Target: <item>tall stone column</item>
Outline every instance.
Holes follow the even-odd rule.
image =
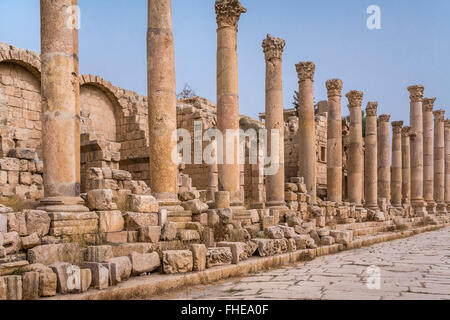
[[[445,201],[447,205],[447,211],[450,211],[450,120],[446,119],[444,123],[445,129]]]
[[[396,121],[391,123],[393,132],[392,143],[392,158],[391,181],[391,202],[393,206],[398,207],[402,207],[402,133],[403,121]]]
[[[441,215],[447,213],[446,205],[445,200],[445,128],[444,119],[445,111],[441,109],[433,112],[434,116],[434,199],[437,204],[437,213]]]
[[[410,157],[411,157],[410,150],[410,127],[406,126],[402,128],[402,203],[409,205],[411,197],[411,178]]]
[[[239,127],[239,102],[238,79],[237,39],[238,23],[241,14],[247,12],[238,0],[216,0],[215,5],[216,19],[218,27],[217,32],[217,128],[221,131],[224,136],[223,142],[225,150],[228,143],[234,150],[234,159],[228,159],[231,157],[229,152],[224,152],[224,159],[223,163],[218,165],[219,187],[219,191],[229,191],[232,204],[239,204],[243,201],[240,189],[239,143],[238,139],[231,138],[232,135],[228,135],[230,139],[234,139],[234,141],[227,141],[226,135],[228,130],[232,130],[237,134]]]
[[[286,42],[282,39],[273,37],[269,33],[262,43],[263,50],[264,50],[266,65],[266,104],[265,108],[266,114],[266,119],[265,126],[268,131],[268,148],[271,155],[271,130],[277,130],[279,133],[278,149],[279,159],[279,168],[277,174],[266,176],[266,199],[268,207],[279,207],[285,206],[284,189],[285,178],[284,165],[284,118],[283,93],[282,70],[282,55]]]
[[[299,144],[299,173],[302,178],[303,176],[307,189],[307,193],[311,196],[311,200],[314,204],[316,201],[316,164],[317,160],[316,155],[316,144],[314,104],[314,91],[313,87],[315,68],[315,64],[311,62],[301,62],[296,65],[299,81],[299,128],[298,132]]]
[[[385,114],[379,116],[378,137],[378,197],[386,199],[386,203],[390,206],[391,194],[391,174],[390,155],[391,151],[390,144],[390,130],[389,126],[390,116],[391,115]]]
[[[423,198],[423,129],[422,105],[423,99],[424,87],[420,85],[407,87],[410,94],[410,125],[411,129],[410,140],[411,166],[411,204],[414,209],[414,213],[418,216],[423,216],[427,214],[426,209],[426,205]]]
[[[42,127],[44,174],[44,186],[45,198],[41,199],[42,209],[50,211],[85,211],[88,209],[81,205],[85,202],[80,197],[80,123],[78,65],[78,30],[70,25],[72,12],[70,9],[72,5],[78,5],[76,0],[41,0],[40,4],[41,12],[41,61],[42,71],[41,76],[42,110],[43,114]]]
[[[362,113],[361,106],[363,97],[363,93],[359,91],[353,90],[346,94],[346,96],[349,102],[350,116],[350,130],[348,160],[348,191],[349,201],[358,205],[362,205],[363,177],[363,155],[362,132]]]
[[[364,180],[364,184],[365,204],[367,208],[374,210],[378,208],[378,191],[377,187],[378,181],[378,169],[377,162],[378,164],[377,135],[377,112],[378,102],[368,102],[366,109],[365,134]]]
[[[176,147],[176,142],[172,140],[172,134],[177,130],[176,117],[176,91],[174,45],[172,26],[172,19],[171,0],[148,0],[147,58],[148,78],[148,102],[150,177],[150,187],[157,198],[163,200],[176,200],[178,189],[178,161],[172,158],[172,152]]]
[[[433,148],[433,109],[436,98],[424,98],[423,101],[423,157],[423,169],[424,175],[423,180],[424,200],[427,205],[427,210],[429,214],[436,214],[436,204],[434,200],[434,181]]]
[[[331,79],[326,82],[326,84],[328,95],[328,114],[327,137],[327,200],[339,203],[342,202],[342,115],[341,104],[342,90],[343,84],[341,79]]]

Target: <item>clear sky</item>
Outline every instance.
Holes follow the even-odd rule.
[[[241,113],[254,117],[264,110],[265,63],[261,43],[267,33],[284,38],[286,42],[283,65],[285,98],[285,107],[290,109],[293,92],[298,86],[295,64],[301,61],[312,61],[316,63],[315,92],[315,101],[326,100],[325,80],[332,78],[341,78],[344,83],[344,94],[354,88],[364,92],[363,108],[370,101],[379,101],[379,113],[391,113],[391,120],[409,120],[409,102],[407,86],[414,84],[424,84],[426,97],[437,97],[436,108],[445,108],[449,117],[450,109],[450,1],[446,0],[318,0],[240,0],[249,11],[242,16],[239,25],[238,41],[240,104]],[[98,75],[121,87],[146,95],[146,52],[147,0],[79,0],[82,14],[80,36],[80,72]],[[188,82],[200,96],[216,101],[216,27],[213,0],[172,0],[175,43],[177,86],[179,91]],[[39,0],[0,0],[0,41],[20,47],[39,51]],[[366,26],[366,21],[369,16],[366,12],[369,5],[378,5],[381,10],[381,30],[369,30]],[[347,114],[347,100],[343,97],[343,113]]]

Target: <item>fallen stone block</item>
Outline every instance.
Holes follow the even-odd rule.
[[[37,300],[39,297],[39,273],[37,272],[27,272],[23,274],[22,279],[22,286],[23,300]]]
[[[248,258],[246,249],[247,245],[246,243],[240,242],[219,242],[218,244],[217,242],[217,247],[226,247],[230,248],[232,255],[232,264],[237,264],[241,261],[245,260]]]
[[[256,238],[251,240],[251,241],[256,243],[258,247],[257,251],[259,255],[259,256],[264,257],[270,256],[275,254],[276,252],[275,247],[274,249],[274,244],[273,240],[269,239],[262,239]]]
[[[281,228],[273,226],[274,227],[269,227],[264,230],[264,234],[271,239],[280,239],[284,237],[284,234]]]
[[[287,242],[288,252],[292,252],[297,250],[296,244],[296,240],[294,238],[290,238],[285,240],[287,240]]]
[[[82,251],[78,243],[62,243],[60,244],[41,245],[28,250],[27,254],[27,258],[30,263],[41,263],[45,265],[50,265],[56,262],[66,262],[72,264],[78,265],[82,262],[83,258]]]
[[[41,237],[42,237],[48,234],[50,228],[51,220],[47,212],[40,210],[24,210],[25,218],[26,220],[27,230],[29,234],[36,233]]]
[[[88,191],[87,196],[87,205],[90,210],[97,211],[106,211],[117,210],[117,205],[113,201],[113,193],[111,189],[96,189]]]
[[[29,236],[23,237],[21,238],[22,246],[24,250],[27,250],[40,245],[41,243],[41,241],[37,233],[34,233]]]
[[[211,268],[212,267],[221,265],[230,264],[232,263],[232,253],[230,248],[228,247],[222,247],[220,248],[208,248],[206,256],[206,264],[207,268]]]
[[[118,232],[123,230],[124,228],[124,220],[121,212],[116,210],[117,211],[98,211],[97,213],[99,220],[99,232],[103,233]]]
[[[0,246],[0,258],[2,258],[6,257],[6,249],[2,246]]]
[[[319,242],[323,245],[333,245],[335,242],[335,238],[331,236],[324,236],[322,237],[321,238],[321,242]]]
[[[112,177],[113,179],[121,181],[132,180],[132,176],[130,172],[123,170],[112,170]]]
[[[7,233],[7,226],[8,222],[7,215],[2,213],[0,213],[0,234],[5,233]],[[0,208],[1,210],[1,206]]]
[[[61,294],[66,294],[80,292],[81,290],[81,269],[77,266],[69,263],[63,262],[57,262],[49,266],[56,275],[57,279],[57,292]]]
[[[193,241],[200,240],[200,233],[195,230],[191,230],[181,229],[183,230],[178,230],[178,239],[182,241]]]
[[[121,280],[124,281],[128,280],[130,278],[132,271],[132,264],[129,258],[125,256],[124,257],[120,257],[112,258],[107,261],[107,263],[113,263],[117,265],[119,270],[119,275]]]
[[[106,262],[101,264],[108,269],[109,275],[109,284],[110,286],[114,286],[121,282],[122,282],[121,276],[120,275],[121,271],[118,264],[114,262]]]
[[[118,243],[127,243],[128,241],[128,236],[129,232],[125,231],[120,231],[122,232],[114,232],[106,233],[105,236],[105,240],[106,242],[111,244]],[[136,242],[138,238],[138,232],[136,232],[136,241],[130,241],[132,242]]]
[[[247,257],[252,257],[258,249],[258,244],[255,242],[251,241],[247,241],[246,244],[246,249]]]
[[[193,271],[202,271],[206,269],[206,246],[203,244],[193,244],[189,247],[192,253],[193,259]]]
[[[144,273],[148,273],[153,271],[160,267],[161,263],[159,255],[157,252],[147,253],[142,253],[132,252],[129,256],[130,260],[132,264],[132,276],[136,276],[140,275]]]
[[[26,225],[25,213],[21,212],[12,213],[14,212],[7,214],[8,222],[8,231],[11,232],[16,232],[21,236],[26,236],[28,233]]]
[[[178,196],[180,201],[188,201],[198,199],[200,198],[200,192],[195,190],[196,191],[187,191],[179,193]]]
[[[102,290],[107,289],[109,285],[109,280],[110,278],[108,269],[101,264],[102,263],[90,262],[84,262],[83,264],[83,268],[88,269],[91,271],[92,281],[92,285],[95,289]]]
[[[276,254],[280,254],[284,253],[288,251],[288,243],[287,239],[283,239],[274,239],[273,242],[274,249],[276,253]]]
[[[282,231],[285,238],[294,238],[296,235],[295,231],[293,227],[283,226],[280,225],[279,227]]]
[[[112,247],[109,245],[104,245],[100,246],[89,246],[87,249],[85,256],[85,260],[88,262],[96,262],[100,263],[105,262],[113,257]]]
[[[321,228],[317,230],[318,235],[321,237],[328,236],[330,235],[330,231],[329,228],[325,227],[323,228]]]
[[[157,201],[153,196],[149,195],[136,195],[132,194],[128,196],[128,203],[129,211],[133,212],[150,213],[158,213],[159,206]]]
[[[0,300],[22,300],[22,280],[21,276],[11,275],[10,276],[0,277]]]
[[[220,223],[225,224],[229,224],[233,223],[233,213],[231,209],[230,208],[227,208],[223,209],[219,209],[217,210],[217,214],[219,218]]]
[[[163,269],[164,273],[169,274],[184,273],[189,272],[193,270],[193,253],[189,250],[171,250],[167,251],[163,251]]]
[[[159,226],[150,226],[139,229],[139,233],[140,241],[145,242],[158,243],[161,236],[161,227]]]
[[[57,291],[57,276],[51,269],[50,271],[44,272],[40,272],[39,275],[39,295],[42,297],[48,297],[55,296]]]
[[[146,253],[153,252],[155,249],[155,244],[149,243],[129,243],[125,244],[115,244],[111,245],[113,254],[114,258],[115,257],[129,256],[132,252],[141,253]]]
[[[21,271],[23,267],[27,266],[29,263],[25,260],[20,260],[22,261],[17,261],[4,263],[0,264],[0,276],[3,276],[16,274]]]
[[[135,243],[139,241],[139,231],[127,231],[127,242],[130,243]]]
[[[339,244],[341,244],[348,245],[352,243],[353,239],[353,232],[351,231],[346,230],[342,231],[335,230],[331,230],[330,233],[331,236],[335,238],[335,242]]]
[[[158,226],[158,213],[151,213],[131,212],[126,212],[124,217],[125,219],[125,227],[127,231],[137,231],[141,228],[147,227],[150,226]]]
[[[20,237],[18,232],[10,232],[3,235],[4,239],[3,240],[3,247],[5,248],[6,252],[7,255],[14,254],[18,253],[22,248],[21,238]]]
[[[177,235],[177,223],[173,222],[166,222],[163,227],[161,233],[161,240],[166,241],[172,241],[176,239]]]
[[[196,200],[185,201],[187,202],[182,202],[181,205],[186,211],[191,211],[193,215],[194,214],[200,214],[208,211],[209,208],[207,204],[198,199],[194,199]]]

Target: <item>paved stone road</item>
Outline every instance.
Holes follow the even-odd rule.
[[[333,255],[320,257],[310,262],[299,264],[295,266],[257,274],[253,276],[215,285],[203,286],[177,293],[165,298],[181,299],[304,299],[450,299],[450,227],[433,232],[424,233],[413,237],[375,245],[370,247],[340,253]],[[376,269],[373,269],[370,278],[366,271],[370,266],[377,266],[380,271],[380,289],[370,289],[366,286],[368,279],[376,287]]]

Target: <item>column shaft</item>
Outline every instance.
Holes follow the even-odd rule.
[[[365,148],[364,181],[365,204],[367,208],[376,209],[378,206],[378,191],[377,187],[378,181],[378,169],[377,162],[378,164],[377,135],[377,112],[378,102],[369,102],[366,109],[365,134]]]
[[[343,83],[341,79],[331,79],[326,82],[328,97],[328,113],[327,136],[327,201],[342,202],[342,122],[341,99]]]
[[[392,163],[391,186],[391,202],[393,206],[400,207],[402,206],[402,136],[401,132],[402,132],[403,121],[392,122],[393,137],[392,138]]]
[[[437,212],[440,214],[445,214],[447,213],[445,201],[445,133],[445,129],[444,120],[445,110],[438,110],[433,113],[434,115],[434,199],[437,204]]]
[[[411,194],[411,185],[410,181],[411,179],[410,156],[411,158],[410,151],[410,127],[403,127],[402,130],[402,204],[410,204]]]
[[[445,138],[444,136],[445,142],[445,201],[447,205],[447,211],[450,211],[450,120],[446,119],[444,123],[445,131]]]
[[[433,155],[434,151],[433,144],[433,113],[434,102],[437,98],[424,98],[423,102],[423,169],[424,173],[423,184],[424,200],[427,204],[427,209],[428,213],[435,213],[436,209],[436,205],[434,201],[434,172]]]
[[[314,63],[310,62],[300,62],[296,67],[299,79],[299,128],[298,132],[299,144],[299,175],[304,178],[307,189],[307,193],[311,196],[311,200],[314,204],[316,200],[316,164],[317,160],[316,155],[316,144],[314,104],[314,98],[313,81],[315,69]]]

